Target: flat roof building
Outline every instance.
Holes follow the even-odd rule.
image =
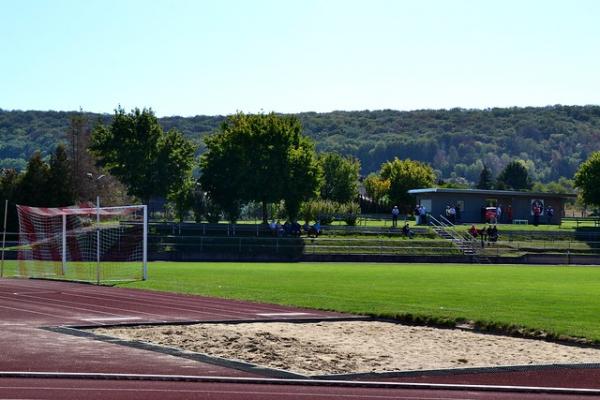
[[[436,188],[411,189],[407,192],[416,197],[416,202],[426,208],[427,212],[436,218],[441,215],[445,217],[447,206],[456,207],[456,223],[476,223],[489,222],[489,216],[495,206],[500,209],[497,223],[529,223],[560,224],[561,219],[564,215],[564,207],[567,200],[576,198],[576,194],[568,194],[498,190],[464,189]]]

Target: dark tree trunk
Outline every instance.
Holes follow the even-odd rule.
[[[262,203],[262,214],[263,224],[268,224],[268,223],[267,216],[268,218],[267,211],[267,204],[266,200],[263,200]]]

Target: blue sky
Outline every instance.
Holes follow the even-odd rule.
[[[600,104],[600,1],[498,1],[304,0],[146,1],[77,0],[0,0],[0,109],[77,110],[112,113],[115,107],[152,107],[158,115],[207,115],[265,111],[285,112],[381,109],[481,108],[509,106],[540,106],[556,104]]]

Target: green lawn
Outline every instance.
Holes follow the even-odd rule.
[[[149,264],[149,280],[124,284],[120,286],[249,300],[388,317],[412,315],[424,317],[472,320],[490,324],[513,325],[542,330],[558,335],[580,336],[600,342],[600,268],[566,266],[483,266],[461,265],[345,263],[156,263]]]

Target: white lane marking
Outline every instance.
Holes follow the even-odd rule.
[[[285,392],[279,391],[245,391],[209,389],[173,389],[127,388],[107,388],[85,387],[80,388],[66,387],[47,387],[4,386],[0,386],[0,389],[32,391],[38,390],[49,391],[64,391],[107,392],[122,392],[126,393],[131,392],[164,393],[213,394],[246,395],[244,396],[256,395],[280,398],[285,397],[297,398],[301,397],[316,398],[322,397],[329,398],[354,398],[363,399],[368,398],[404,400],[476,400],[476,398],[451,397],[409,397],[403,396],[399,397],[397,394],[387,395],[371,395],[367,392],[362,394],[338,394],[325,391],[321,392],[312,392],[304,393],[296,391]]]
[[[98,318],[84,318],[80,320],[91,322],[102,321],[120,321],[135,320],[139,320],[142,318],[138,317],[100,317]]]
[[[269,317],[274,316],[283,316],[281,317],[288,316],[299,316],[314,315],[314,314],[302,312],[282,312],[278,313],[258,313],[254,315],[261,316]]]

